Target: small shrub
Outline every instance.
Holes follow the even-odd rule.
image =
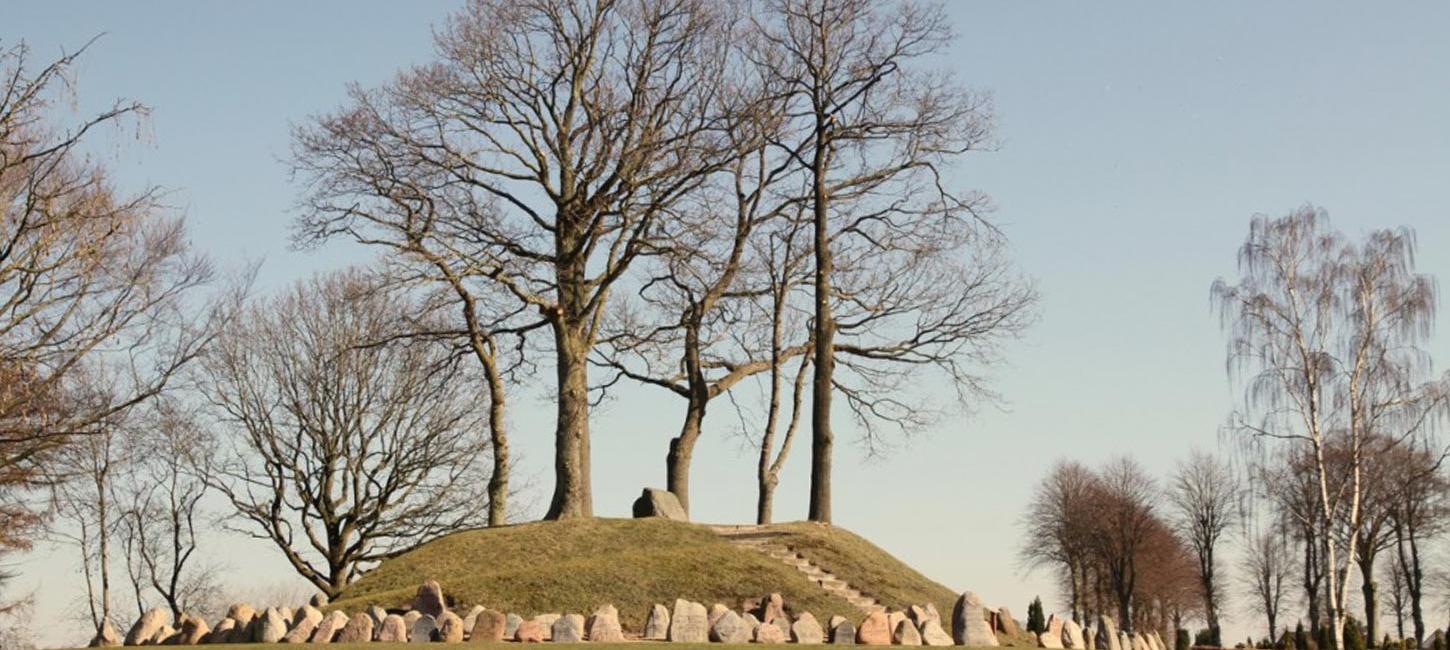
[[[1278,645],[1281,650],[1297,650],[1297,643],[1295,635],[1286,628],[1282,635]]]
[[[1027,618],[1027,630],[1035,634],[1039,634],[1046,631],[1046,622],[1040,597],[1035,597],[1028,607]]]
[[[1189,631],[1186,629],[1180,628],[1176,631],[1175,638],[1175,650],[1189,650],[1191,645]]]
[[[1436,630],[1433,635],[1431,646],[1432,650],[1446,650],[1446,646],[1444,633],[1440,630]]]
[[[1347,617],[1343,631],[1343,637],[1345,646],[1345,650],[1365,650],[1366,644],[1363,632],[1358,621],[1352,617]]]
[[[1217,647],[1212,641],[1212,634],[1210,630],[1205,628],[1195,632],[1193,642],[1193,646],[1206,646]]]

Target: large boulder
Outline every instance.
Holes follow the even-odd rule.
[[[1062,642],[1065,647],[1074,650],[1086,650],[1085,640],[1081,626],[1076,622],[1070,619],[1063,621],[1063,633]]]
[[[786,643],[788,636],[783,632],[781,627],[773,623],[769,624],[763,624],[756,627],[751,636],[752,642],[759,644],[765,644],[776,645]]]
[[[895,645],[912,646],[918,646],[922,645],[922,637],[914,622],[908,619],[904,618],[899,621],[894,630],[892,636],[892,641]]]
[[[1017,637],[1021,632],[1017,622],[1010,611],[1007,607],[999,607],[996,612],[996,631],[1010,639]]]
[[[855,645],[856,632],[855,625],[850,621],[843,618],[833,617],[833,624],[831,628],[830,639],[831,644],[844,645]]]
[[[408,642],[413,643],[428,643],[436,640],[438,631],[436,619],[432,616],[427,614],[422,614],[413,622],[409,628]]]
[[[541,630],[545,640],[552,640],[552,630],[553,624],[563,615],[556,613],[549,613],[537,615],[531,619],[540,624]]]
[[[408,641],[408,632],[407,627],[402,616],[395,614],[388,614],[383,620],[375,636],[377,642],[404,643]]]
[[[506,635],[507,617],[501,612],[494,610],[485,610],[477,615],[474,625],[469,637],[470,641],[493,642],[504,640]]]
[[[523,621],[522,617],[513,613],[509,613],[505,616],[504,639],[514,639],[515,634],[519,626]]]
[[[667,640],[670,626],[670,612],[663,604],[657,604],[652,605],[651,611],[647,619],[642,637],[645,640]]]
[[[198,616],[184,616],[176,641],[176,645],[198,645],[204,642],[210,632],[209,626],[204,619]]]
[[[772,593],[762,598],[757,611],[759,620],[763,623],[767,624],[772,623],[777,619],[786,617],[783,597],[778,593]]]
[[[322,613],[317,609],[309,605],[305,605],[294,612],[293,621],[290,629],[282,639],[283,643],[304,643],[308,641],[316,627],[323,619]]]
[[[624,641],[622,629],[618,615],[618,610],[610,603],[596,609],[587,622],[587,639],[592,642],[602,642],[615,643]]]
[[[1133,646],[1132,637],[1124,630],[1119,630],[1118,634],[1119,646],[1121,650],[1132,650]]]
[[[640,496],[633,504],[632,510],[635,518],[659,517],[672,520],[687,521],[688,516],[677,497],[674,493],[667,490],[652,488],[645,488]]]
[[[749,642],[751,635],[751,630],[746,621],[733,611],[726,609],[716,617],[714,622],[711,626],[709,637],[711,641],[722,643],[740,644]]]
[[[366,612],[373,620],[375,630],[379,630],[383,620],[389,615],[383,608],[376,605],[373,605],[367,608]]]
[[[326,594],[321,592],[316,592],[311,598],[309,602],[311,606],[320,610],[323,607],[329,604],[330,600]]]
[[[373,615],[368,612],[359,612],[352,616],[336,636],[336,643],[349,643],[353,644],[373,641],[374,636],[374,627],[375,621]]]
[[[223,617],[206,637],[203,643],[210,644],[228,643],[232,632],[236,627],[236,622],[232,619],[228,617]]]
[[[143,645],[168,645],[168,641],[170,641],[172,637],[177,635],[176,630],[168,624],[163,626],[154,633],[150,640],[143,643]]]
[[[480,605],[476,605],[471,608],[467,614],[462,617],[463,631],[466,638],[471,638],[472,631],[476,624],[478,616],[486,609]]]
[[[977,647],[996,647],[998,643],[995,633],[987,622],[985,615],[985,609],[980,599],[975,593],[968,591],[961,595],[955,605],[953,613],[953,637],[956,644]]]
[[[235,625],[226,642],[233,643],[250,643],[255,629],[254,622],[257,616],[256,610],[247,603],[237,603],[230,606],[225,617],[235,620]]]
[[[857,630],[856,637],[856,642],[861,645],[891,645],[892,631],[889,615],[881,611],[877,611],[869,614],[863,619]]]
[[[703,604],[681,599],[677,599],[674,604],[669,623],[668,640],[672,642],[691,643],[704,643],[708,641],[710,631],[707,612]]]
[[[159,608],[154,608],[143,613],[132,626],[124,638],[124,645],[129,646],[141,645],[151,640],[159,630],[166,626],[169,619],[169,614],[166,610]]]
[[[438,626],[437,637],[439,641],[446,643],[461,643],[465,637],[463,620],[456,614],[450,611],[445,611],[437,618]]]
[[[437,618],[447,609],[442,589],[438,582],[433,580],[428,580],[419,587],[412,602],[412,610]]]
[[[335,610],[326,615],[317,625],[313,632],[309,642],[315,644],[331,643],[349,622],[349,617],[341,611]]]
[[[280,611],[275,608],[268,608],[259,616],[255,618],[251,627],[251,642],[267,644],[279,642],[288,632],[286,620]]]
[[[407,627],[407,629],[411,631],[412,627],[418,620],[424,616],[424,614],[415,610],[410,610],[404,613],[403,618],[404,622]]]
[[[809,612],[802,612],[790,626],[790,641],[799,644],[822,644],[825,640],[825,634],[822,627],[814,616]]]
[[[1046,622],[1046,630],[1038,635],[1038,639],[1039,647],[1054,649],[1059,649],[1064,648],[1063,640],[1064,638],[1063,623],[1063,619],[1055,614],[1051,614]]]
[[[721,603],[715,603],[708,608],[707,615],[707,625],[712,628],[722,615],[723,616],[730,609]]]
[[[1153,630],[1149,635],[1149,637],[1158,650],[1168,650],[1165,642],[1161,635],[1157,630]]]
[[[555,643],[576,643],[584,640],[585,621],[583,616],[578,614],[564,614],[554,621],[551,627],[551,641]]]
[[[110,621],[106,620],[92,638],[87,647],[113,647],[121,645],[121,639]]]
[[[515,632],[514,640],[523,643],[538,643],[544,641],[543,626],[536,620],[521,620]]]
[[[1121,650],[1118,635],[1118,631],[1114,621],[1110,616],[1104,615],[1099,615],[1095,637],[1095,645],[1098,650]]]
[[[952,637],[942,628],[940,618],[929,618],[919,624],[918,628],[923,645],[932,646],[949,646],[954,644]]]

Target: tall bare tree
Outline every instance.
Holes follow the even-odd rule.
[[[335,595],[369,567],[393,552],[480,521],[487,508],[488,441],[454,354],[431,343],[395,337],[416,306],[405,295],[382,291],[358,271],[347,271],[302,282],[275,297],[249,306],[202,360],[202,386],[223,433],[217,451],[202,457],[207,485],[225,497],[234,510],[238,530],[276,545],[297,573],[328,595]]]
[[[612,290],[636,259],[649,252],[651,236],[674,205],[732,157],[724,137],[733,124],[722,112],[719,80],[725,60],[719,7],[697,0],[601,0],[540,0],[525,3],[474,0],[438,32],[438,61],[408,72],[378,91],[352,90],[351,107],[321,119],[298,135],[298,164],[313,183],[298,230],[303,240],[343,236],[403,249],[422,239],[459,274],[514,302],[512,312],[535,312],[552,333],[549,346],[556,375],[555,487],[547,518],[591,516],[589,409],[589,361]]]
[[[1241,557],[1242,581],[1256,612],[1264,616],[1267,627],[1267,639],[1277,639],[1279,619],[1287,584],[1293,574],[1293,559],[1286,523],[1281,519],[1274,519],[1266,526],[1248,533],[1244,551]]]
[[[1021,560],[1027,568],[1050,567],[1057,571],[1068,592],[1072,619],[1081,622],[1087,619],[1084,604],[1089,590],[1088,577],[1094,562],[1092,540],[1096,532],[1094,518],[1102,494],[1099,479],[1089,468],[1074,462],[1057,462],[1036,489],[1022,520],[1026,538],[1021,548]]]
[[[1426,594],[1427,544],[1442,535],[1450,523],[1450,480],[1444,474],[1443,455],[1432,445],[1408,445],[1397,450],[1389,464],[1396,470],[1394,501],[1390,511],[1389,525],[1392,530],[1395,567],[1404,590],[1416,642],[1422,645],[1426,638],[1424,599]]]
[[[1377,231],[1356,245],[1331,229],[1323,212],[1308,206],[1281,218],[1255,217],[1239,256],[1240,277],[1236,285],[1219,279],[1212,293],[1229,335],[1229,367],[1246,382],[1244,406],[1234,423],[1256,443],[1288,445],[1308,452],[1316,485],[1315,523],[1326,569],[1326,600],[1334,644],[1343,647],[1348,565],[1356,555],[1363,522],[1365,449],[1373,434],[1382,433],[1397,444],[1424,434],[1428,423],[1441,416],[1438,399],[1422,385],[1427,365],[1419,348],[1433,322],[1435,302],[1434,280],[1414,271],[1414,237],[1407,231]],[[1336,472],[1330,448],[1340,447],[1348,460]]]
[[[1111,462],[1099,472],[1098,488],[1103,492],[1097,498],[1093,515],[1096,519],[1096,535],[1091,537],[1094,550],[1103,565],[1111,593],[1115,600],[1119,617],[1125,630],[1133,631],[1141,553],[1150,538],[1148,534],[1155,525],[1161,525],[1154,508],[1158,494],[1156,484],[1136,461],[1124,456]]]
[[[867,0],[772,0],[759,19],[766,45],[754,56],[787,95],[792,122],[783,131],[794,136],[781,144],[805,169],[813,234],[812,460],[809,519],[831,521],[831,473],[834,442],[832,396],[843,388],[836,374],[840,336],[865,347],[872,332],[888,328],[872,305],[855,304],[855,314],[843,315],[838,312],[860,293],[855,285],[888,282],[893,261],[917,251],[955,248],[986,229],[979,217],[984,200],[979,194],[956,193],[943,186],[942,172],[965,153],[984,145],[990,132],[986,100],[963,89],[951,75],[926,72],[923,60],[950,45],[952,35],[940,6]],[[912,410],[889,398],[875,399],[870,391],[846,392],[858,413],[908,415]]]
[[[1243,505],[1243,490],[1237,475],[1228,463],[1207,452],[1194,450],[1187,459],[1179,464],[1169,486],[1168,496],[1176,512],[1176,522],[1179,532],[1192,548],[1196,557],[1206,621],[1215,646],[1221,644],[1219,614],[1224,591],[1216,579],[1220,543],[1231,528],[1240,521]]]

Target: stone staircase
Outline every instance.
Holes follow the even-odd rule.
[[[796,569],[827,593],[845,600],[865,614],[886,610],[884,606],[871,596],[859,590],[777,539],[778,535],[769,531],[767,527],[752,525],[715,525],[708,528],[737,547],[759,552]]]

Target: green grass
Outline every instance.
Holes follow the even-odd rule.
[[[535,523],[458,532],[426,544],[382,563],[341,594],[329,608],[355,611],[372,604],[395,608],[409,603],[420,582],[438,579],[452,608],[463,609],[475,604],[526,616],[552,612],[589,613],[606,602],[617,606],[625,630],[640,632],[652,603],[671,604],[677,596],[709,604],[719,602],[734,608],[774,591],[782,594],[793,612],[811,611],[823,624],[837,613],[858,621],[860,613],[844,600],[825,593],[795,569],[755,551],[735,547],[703,526],[660,519],[590,519]],[[934,602],[948,623],[955,595],[861,538],[838,528],[801,523],[773,526],[765,533],[796,550],[891,607]]]
[[[598,643],[586,642],[581,645],[592,650],[639,650],[640,646],[655,645],[672,650],[720,650],[722,644],[690,644],[655,642]],[[465,642],[458,644],[451,644],[441,647],[465,647],[486,650],[517,650],[521,647],[547,647],[551,644],[523,644],[499,642]],[[391,646],[402,647],[410,645],[402,643],[336,643],[325,646],[330,650],[367,650]],[[228,650],[277,650],[278,644],[228,644],[224,646]],[[750,644],[749,648],[799,648],[795,645],[764,645]],[[170,646],[180,648],[212,648],[216,646]],[[958,646],[953,650],[977,650]]]

